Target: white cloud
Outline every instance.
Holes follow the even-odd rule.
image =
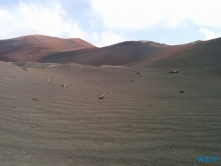
[[[182,1],[178,0],[129,0],[125,1],[115,0],[91,0],[92,7],[97,14],[98,12],[100,16],[103,20],[103,23],[106,28],[113,29],[121,29],[130,31],[143,30],[150,29],[158,27],[171,28],[175,28],[179,26],[186,26],[186,21],[191,21],[198,25],[204,25],[214,27],[221,27],[221,19],[217,19],[220,14],[221,0],[193,0],[195,1],[189,0]]]
[[[200,27],[207,27],[212,29],[217,28],[221,28],[221,19],[218,19],[220,12],[221,1],[217,0],[196,0],[192,1],[188,0],[184,1],[176,0],[129,0],[125,1],[121,0],[66,0],[62,1],[60,0],[40,1],[22,0],[19,6],[10,6],[4,5],[4,9],[0,4],[0,25],[1,29],[0,34],[0,39],[4,39],[31,34],[38,34],[68,38],[77,37],[92,43],[98,46],[105,46],[128,40],[135,40],[131,37],[136,37],[136,33],[132,34],[128,32],[139,32],[139,35],[148,31],[145,30],[155,29],[160,30],[163,28],[170,28],[187,27],[189,22],[187,21],[191,21]],[[218,35],[201,29],[200,32],[204,33],[207,38],[211,38],[211,36],[216,36]],[[76,9],[72,11],[72,6]]]
[[[5,39],[32,34],[39,34],[43,35],[54,36],[64,38],[80,38],[87,41],[100,47],[109,45],[124,41],[125,38],[118,34],[110,31],[103,30],[101,29],[100,33],[95,31],[91,32],[90,31],[86,32],[80,27],[78,21],[74,20],[73,13],[67,13],[56,1],[52,4],[53,3],[44,4],[44,6],[40,4],[36,4],[30,3],[30,1],[26,2],[20,1],[19,6],[13,10],[5,9],[0,9],[0,25],[1,29],[0,34],[0,39]]]
[[[0,7],[0,25],[1,29],[0,34],[0,38],[8,38],[30,34],[38,34],[68,38],[74,37],[85,38],[86,36],[85,32],[80,28],[78,22],[69,17],[65,11],[56,3],[50,6],[43,6],[29,3],[25,3],[21,1],[19,7],[13,10],[1,9]]]
[[[103,45],[109,45],[121,42],[123,41],[123,38],[118,35],[115,34],[110,32],[103,32],[101,35],[101,41]]]
[[[94,32],[92,33],[93,43],[95,43],[95,45],[100,47],[107,46],[118,43],[128,40],[135,40],[132,38],[126,37],[122,35],[118,34],[114,32],[108,31],[102,31],[104,32],[97,34],[99,33]]]
[[[0,9],[0,14],[1,18],[0,16],[0,22],[4,22],[8,20],[10,17],[10,15],[8,11],[3,9]]]
[[[205,28],[200,28],[199,31],[200,32],[204,34],[205,36],[205,40],[208,40],[216,38],[221,37],[221,34],[216,34],[212,31]]]

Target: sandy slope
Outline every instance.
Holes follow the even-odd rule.
[[[221,111],[221,86],[220,67],[214,67],[194,69],[179,69],[179,73],[171,74],[168,70],[142,69],[123,67],[93,67],[74,64],[65,65],[51,64],[40,64],[36,63],[20,64],[28,67],[23,69],[10,63],[0,62],[0,156],[1,166],[16,165],[29,166],[49,165],[53,166],[74,165],[111,165],[175,165],[198,165],[197,160],[198,156],[208,155],[221,157]],[[103,94],[107,98],[99,101],[98,97]],[[64,83],[68,88],[60,87]],[[140,71],[142,76],[135,74]],[[215,165],[221,165],[219,161]]]
[[[220,66],[221,64],[221,54],[220,56],[221,48],[221,38],[216,38],[218,39],[214,39],[206,41],[200,41],[182,45],[173,46],[161,53],[150,61],[139,63],[134,64],[133,66],[139,67],[156,68],[156,69],[163,68],[190,68],[201,67]]]
[[[55,63],[61,63],[65,64],[72,63],[94,66],[112,65],[113,66],[127,66],[143,68],[163,69],[174,68],[193,68],[200,67],[221,66],[221,58],[220,54],[221,50],[221,38],[214,39],[206,41],[200,41],[179,45],[172,46],[148,41],[127,41],[105,47],[98,48],[80,39],[62,39],[46,36],[36,35],[27,36],[13,39],[4,40],[0,40],[0,60],[16,62],[32,62]]]
[[[191,43],[179,45],[171,46],[166,45],[152,42],[131,41],[119,43],[114,45],[97,49],[83,50],[79,51],[61,52],[53,54],[42,59],[41,62],[69,63],[75,63],[94,66],[110,65],[119,66],[128,66],[144,68],[153,68],[157,69],[162,68],[189,68],[202,67],[217,66],[221,65],[221,58],[220,54],[221,50],[221,38],[205,41],[199,41]]]
[[[45,62],[66,63],[75,63],[94,66],[109,65],[126,65],[131,63],[149,60],[153,58],[153,57],[157,57],[158,54],[168,49],[170,46],[164,44],[156,43],[148,41],[147,42],[137,41],[125,41],[127,42],[123,42],[109,46],[100,48],[98,49],[94,49],[79,51],[61,52],[53,54],[42,59],[40,62]]]
[[[157,69],[162,68],[166,69],[171,68],[193,68],[200,67],[219,66],[221,63],[221,58],[220,54],[221,50],[221,38],[205,41],[199,41],[180,45],[170,46],[163,44],[151,42],[131,41],[119,43],[114,45],[97,49],[90,49],[77,51],[61,52],[52,54],[42,59],[40,62],[70,63],[75,63],[94,66],[110,65],[119,66],[129,66],[143,68],[153,68]]]

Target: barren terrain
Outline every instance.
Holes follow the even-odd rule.
[[[198,41],[181,45],[172,46],[148,41],[128,41],[105,47],[100,48],[80,39],[62,39],[39,35],[31,35],[22,37],[0,41],[0,82],[0,166],[7,166],[86,166],[111,166],[118,165],[163,166],[167,165],[174,166],[184,166],[203,165],[197,161],[199,156],[216,156],[218,161],[212,165],[220,165],[221,151],[221,62],[221,38],[205,41]]]
[[[221,83],[221,66],[177,68],[178,73],[170,73],[170,69],[154,69],[118,66],[117,67],[104,65],[101,67],[87,66],[76,64],[34,63],[8,63],[0,61],[0,166],[18,165],[25,166],[69,166],[74,165],[79,166],[92,165],[97,166],[130,165],[139,166],[150,165],[163,166],[168,165],[173,166],[186,165],[184,166],[203,165],[198,162],[198,156],[217,156],[218,162],[211,165],[220,165],[221,149]],[[100,95],[104,95],[104,99],[99,99]]]

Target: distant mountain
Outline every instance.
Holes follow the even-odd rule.
[[[128,41],[105,47],[91,50],[84,50],[65,52],[56,53],[46,57],[39,62],[45,62],[68,63],[76,63],[95,66],[110,65],[116,66],[117,65],[128,66],[132,66],[144,68],[175,68],[190,67],[192,68],[197,67],[216,66],[221,65],[221,38],[205,41],[197,41],[190,43],[179,45],[170,46],[168,45],[157,43],[149,41]]]
[[[221,38],[217,38],[212,40],[204,41],[198,41],[186,44],[180,45],[171,46],[170,48],[162,52],[156,56],[150,61],[139,63],[134,64],[133,66],[145,68],[190,68],[203,67],[220,66],[221,64]]]
[[[62,39],[54,37],[45,36],[39,35],[29,35],[31,36],[26,36],[5,40],[0,40],[0,60],[6,61],[10,61],[14,62],[19,61],[25,62],[32,61],[38,61],[47,56],[53,54],[57,52],[63,52],[76,50],[92,48],[98,48],[93,45],[87,42],[77,38],[67,39]]]
[[[44,62],[65,63],[75,63],[94,66],[110,65],[117,66],[132,66],[144,68],[169,68],[196,67],[217,66],[221,65],[221,38],[205,41],[200,41],[179,45],[172,46],[164,44],[157,43],[150,41],[127,41],[109,46],[100,48],[98,48],[89,43],[80,39],[61,39],[52,37],[37,35],[33,35],[29,36],[21,37],[18,38],[0,41],[0,60],[16,62],[27,62],[32,61],[46,63]]]
[[[77,63],[87,65],[97,66],[106,65],[127,65],[136,62],[138,62],[152,59],[160,53],[165,51],[170,48],[170,46],[163,44],[156,43],[148,41],[126,41],[128,42],[124,42],[105,47],[96,49],[88,50],[84,50],[64,52],[56,53],[46,57],[41,60],[40,62],[45,62],[66,63]]]

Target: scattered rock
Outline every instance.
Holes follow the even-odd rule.
[[[36,98],[32,98],[32,100],[41,101],[40,99]]]
[[[28,71],[26,68],[26,67],[21,68],[26,71]]]
[[[102,95],[98,98],[101,100],[101,99],[105,99],[104,95]]]
[[[64,84],[62,84],[61,87],[65,88],[69,88]]]
[[[174,70],[170,71],[170,73],[178,73],[178,71],[177,70]]]

